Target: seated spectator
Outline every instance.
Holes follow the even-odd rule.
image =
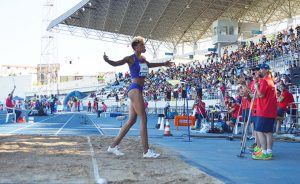
[[[98,110],[98,118],[99,118],[101,113],[104,112],[108,111],[107,110],[107,107],[105,103],[103,101],[102,104],[101,110]]]
[[[35,104],[34,109],[30,110],[28,114],[28,116],[47,116],[47,113],[46,106],[42,104],[43,103],[38,100],[36,100]]]
[[[9,93],[7,98],[6,101],[6,107],[10,108],[14,108],[16,106],[13,104],[12,97],[13,99],[13,94],[16,88],[16,86],[14,86],[14,88],[11,93]],[[15,121],[17,122],[22,113],[22,112],[21,110],[15,109],[16,116],[16,120]],[[14,111],[12,109],[8,109],[7,112],[10,113]]]
[[[279,87],[280,92],[281,92],[279,97],[277,99],[278,104],[277,111],[277,120],[276,129],[275,133],[279,134],[280,132],[281,125],[285,114],[286,113],[290,114],[290,106],[292,106],[292,115],[296,115],[296,108],[297,108],[295,104],[294,103],[294,98],[292,94],[287,90],[286,85],[282,84]]]
[[[230,106],[228,112],[229,113],[231,114],[231,119],[225,123],[227,124],[227,125],[233,128],[234,128],[235,125],[238,117],[241,113],[239,112],[241,111],[240,104],[232,98],[231,99],[229,103]]]

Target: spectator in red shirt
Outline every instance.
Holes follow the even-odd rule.
[[[280,96],[277,99],[278,104],[277,111],[277,119],[276,132],[277,134],[280,133],[280,129],[284,115],[284,113],[290,113],[290,103],[292,107],[292,114],[295,115],[296,113],[296,105],[293,103],[294,101],[293,95],[287,90],[286,85],[282,84],[279,87],[279,89],[281,92]]]
[[[254,98],[253,101],[251,112],[250,119],[249,121],[253,123],[253,134],[255,138],[255,143],[250,147],[252,148],[256,148],[254,147],[260,148],[261,146],[258,135],[257,134],[255,130],[255,126],[257,122],[257,98]],[[249,85],[249,88],[251,92],[249,96],[251,99],[251,101],[254,95],[255,89],[254,83],[255,85],[256,81],[256,80],[252,80]],[[254,77],[259,75],[260,70],[258,66],[257,66],[252,69]],[[250,104],[251,106],[251,103]]]
[[[201,127],[201,122],[203,118],[206,118],[205,104],[206,103],[202,101],[201,97],[199,97],[197,101],[196,99],[195,102],[193,106],[192,111],[195,107],[196,108],[196,112],[195,116],[197,120],[196,124],[194,129],[197,130],[199,130]]]
[[[15,108],[15,107],[12,100],[14,91],[15,91],[16,87],[15,85],[14,88],[11,93],[9,93],[7,98],[6,101],[6,107],[11,108]],[[16,123],[21,115],[21,110],[15,109],[16,117]],[[9,113],[13,112],[13,109],[7,109],[8,114]]]
[[[96,97],[94,100],[93,106],[94,112],[96,112],[97,114],[98,110],[98,99]]]
[[[252,136],[248,138],[250,139],[254,139],[255,138],[254,123],[253,117],[252,115],[253,109],[255,110],[256,107],[254,105],[256,104],[253,104],[252,109],[251,108],[252,112],[251,113],[250,112],[251,100],[251,95],[254,91],[253,89],[252,91],[250,84],[251,86],[252,81],[252,77],[246,77],[245,80],[243,80],[240,82],[242,86],[239,92],[239,94],[242,98],[241,104],[242,106],[242,121],[245,122],[249,121],[252,131]],[[254,147],[256,146],[256,143],[255,143],[251,146]],[[250,118],[249,116],[249,112],[250,113]],[[253,114],[255,115],[254,113]]]
[[[80,100],[78,100],[77,103],[78,112],[80,112]]]
[[[253,153],[252,158],[256,160],[267,160],[272,159],[273,132],[274,123],[277,116],[277,107],[276,92],[274,83],[271,75],[270,68],[267,64],[261,64],[260,67],[260,72],[258,72],[260,79],[256,81],[254,86],[257,91],[257,117],[255,125],[255,129],[261,145],[261,148],[257,150]]]
[[[232,98],[231,97],[230,104],[231,102],[231,107],[229,108],[228,113],[231,113],[231,120],[226,122],[227,125],[233,127],[235,126],[238,116],[242,115],[241,114],[241,108],[239,103],[237,102],[239,101],[237,101]]]
[[[89,100],[88,105],[88,110],[86,111],[91,112],[91,102]]]
[[[98,110],[98,117],[100,117],[100,115],[102,112],[106,112],[107,111],[107,107],[105,103],[103,101],[102,104],[102,109],[100,110]]]

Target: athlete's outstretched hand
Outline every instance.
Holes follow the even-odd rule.
[[[165,66],[168,67],[176,66],[175,65],[175,63],[173,62],[170,61],[172,60],[169,60],[165,62]]]
[[[105,52],[104,51],[103,59],[107,62],[109,59]]]

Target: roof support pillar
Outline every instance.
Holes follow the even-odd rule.
[[[193,49],[193,54],[195,55],[196,52],[198,48],[197,42],[194,42]]]
[[[159,53],[158,54],[160,46],[162,43],[163,42],[158,42],[153,40],[149,40],[150,45],[151,46],[147,45],[147,50],[148,48],[153,57],[153,59],[156,59]]]
[[[291,27],[293,24],[294,19],[292,17],[288,17],[287,20],[287,28]]]

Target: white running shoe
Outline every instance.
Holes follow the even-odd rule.
[[[109,146],[107,150],[107,152],[112,153],[118,156],[121,156],[125,154],[120,151],[118,146],[116,146],[113,148],[112,148]]]
[[[150,149],[148,149],[147,153],[143,153],[143,158],[157,158],[161,155],[157,153]]]

